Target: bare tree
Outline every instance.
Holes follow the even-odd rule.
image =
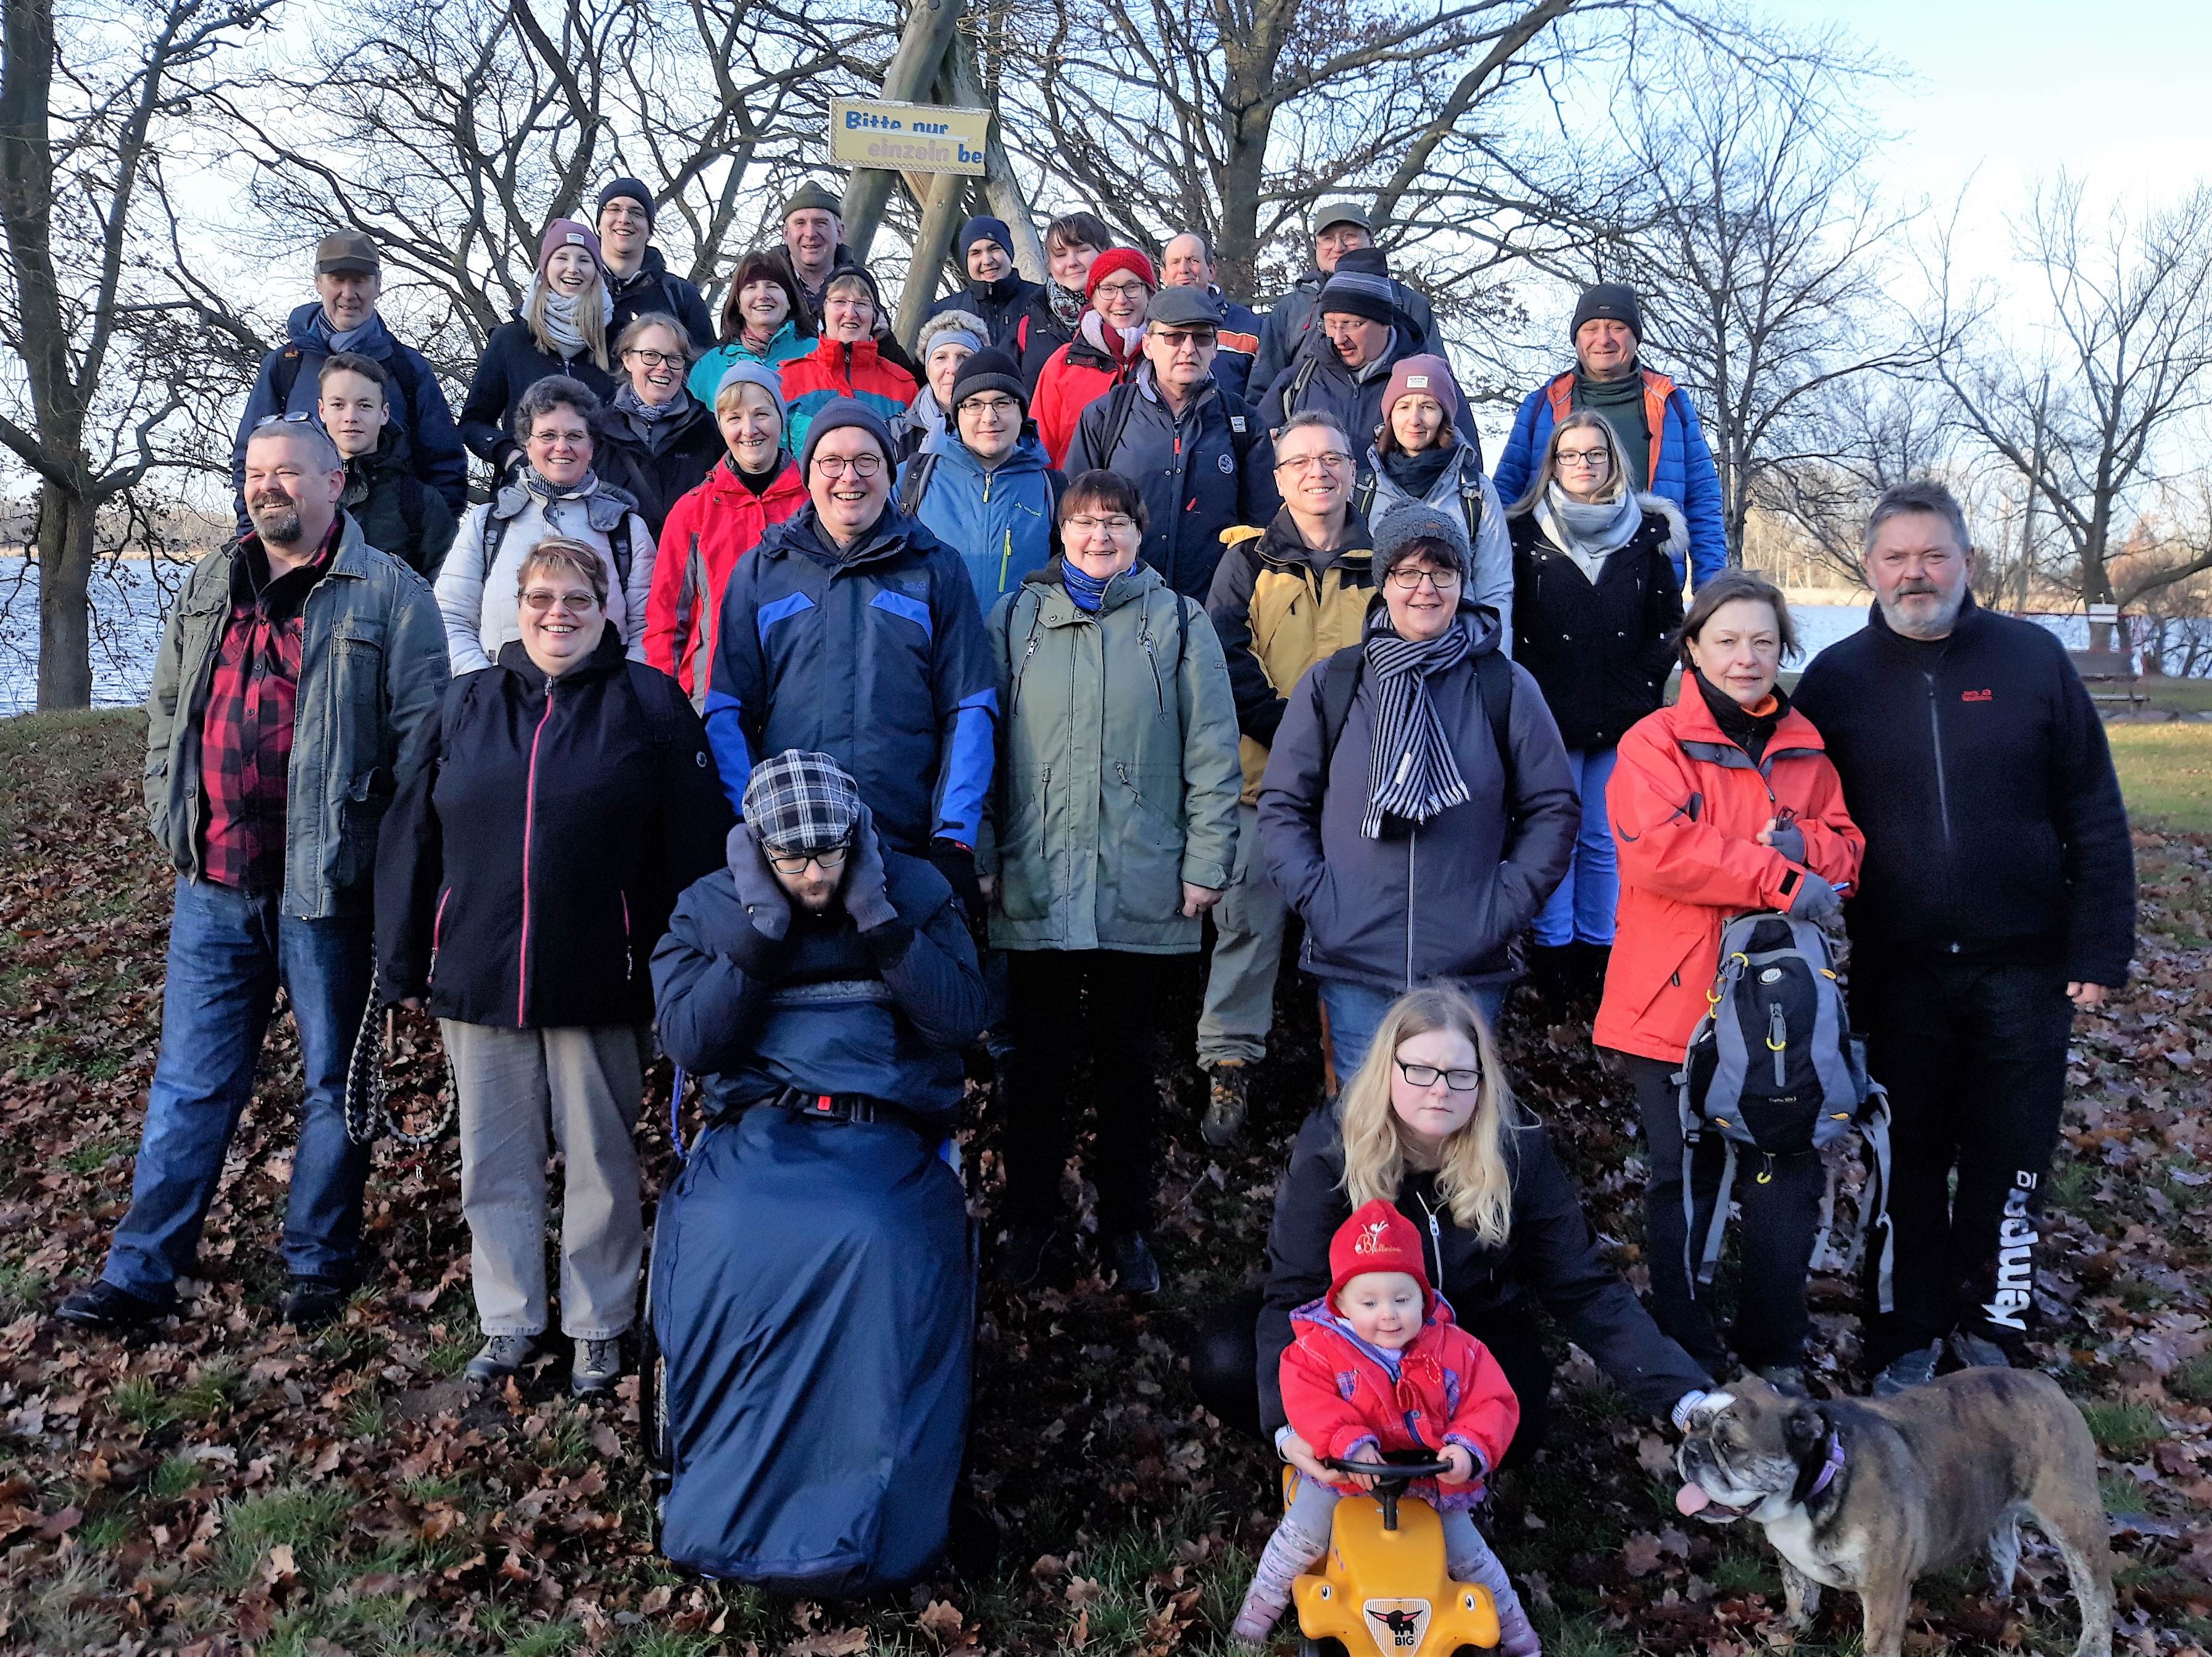
[[[1988,302],[1953,299],[1948,239],[1937,247],[1940,302],[1924,331],[1936,370],[1967,429],[2021,478],[2069,554],[2083,603],[2128,605],[2212,566],[2212,545],[2191,557],[2115,565],[2118,547],[2153,492],[2177,470],[2183,427],[2212,403],[2212,189],[2201,185],[2172,207],[2132,216],[2117,207],[2102,216],[2089,210],[2081,181],[2063,177],[2037,192],[2016,233],[2020,261],[2035,274],[2044,307],[2038,352],[2020,353],[1999,333]],[[2100,649],[2107,630],[2092,627]]]
[[[149,5],[90,3],[65,13],[51,0],[4,0],[4,65],[0,67],[0,225],[6,241],[0,275],[0,339],[22,366],[0,387],[0,442],[38,478],[37,557],[40,573],[38,699],[40,708],[84,707],[91,698],[89,588],[101,515],[121,513],[125,534],[149,515],[131,496],[158,465],[187,463],[202,450],[216,404],[230,393],[234,332],[192,326],[216,311],[235,322],[179,259],[184,228],[169,186],[169,169],[191,166],[189,121],[194,100],[221,94],[240,46],[263,25],[276,0],[156,0]]]

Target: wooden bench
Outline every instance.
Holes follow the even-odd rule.
[[[2148,704],[2148,697],[2138,688],[2139,679],[2131,652],[2111,649],[2069,651],[2069,658],[2095,703],[2130,707]]]

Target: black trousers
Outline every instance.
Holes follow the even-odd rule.
[[[1744,1368],[1801,1364],[1810,1325],[1804,1295],[1826,1180],[1823,1161],[1818,1152],[1770,1158],[1741,1148],[1731,1199],[1740,1204],[1736,1317],[1730,1337]],[[1661,1327],[1715,1377],[1730,1373],[1712,1318],[1711,1287],[1694,1288],[1685,1246],[1693,1234],[1695,1256],[1701,1258],[1726,1160],[1723,1146],[1710,1137],[1699,1148],[1691,1175],[1697,1208],[1694,1234],[1685,1218],[1682,1137],[1678,1095],[1671,1077],[1680,1066],[1636,1055],[1621,1054],[1635,1087],[1650,1165],[1646,1190],[1646,1234],[1654,1315]]]
[[[1085,1168],[1097,1191],[1097,1221],[1102,1237],[1147,1229],[1151,1222],[1160,1103],[1160,957],[1128,952],[1006,951],[1009,1029],[1013,1049],[1006,1069],[1008,1097],[1003,1143],[1006,1175],[1004,1217],[1012,1223],[1050,1223],[1060,1216],[1060,1179],[1075,1139],[1082,1103],[1070,1096],[1078,1045],[1087,1040],[1092,1057],[1097,1130]]]
[[[1256,1325],[1263,1295],[1256,1285],[1199,1315],[1189,1355],[1194,1390],[1208,1410],[1231,1429],[1264,1440],[1259,1406]],[[1515,1392],[1522,1410],[1516,1435],[1499,1465],[1509,1470],[1525,1465],[1541,1445],[1547,1429],[1553,1366],[1544,1348],[1540,1326],[1533,1313],[1510,1312],[1462,1318],[1460,1325],[1492,1350]]]
[[[2063,967],[1937,962],[1877,963],[1862,955],[1850,973],[1854,1022],[1868,1033],[1869,1071],[1887,1088],[1893,1118],[1891,1215],[1895,1237],[1894,1313],[1875,1320],[1866,1343],[1870,1368],[1963,1328],[2016,1349],[2033,1325],[2034,1223],[2060,1126],[2072,1013]]]

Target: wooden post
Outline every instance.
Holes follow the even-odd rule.
[[[985,191],[994,214],[1006,222],[1015,242],[1011,250],[1018,272],[1028,280],[1043,283],[1048,276],[1044,250],[1031,210],[1023,194],[1001,137],[995,113],[987,137]],[[956,37],[951,57],[951,88],[956,104],[973,107],[992,107],[985,97],[972,40],[964,34]]]
[[[900,43],[885,73],[879,97],[889,101],[920,101],[936,80],[957,34],[963,0],[915,0],[902,31]],[[843,195],[841,210],[845,241],[856,262],[865,263],[872,238],[881,223],[895,176],[890,170],[860,167],[851,173]]]
[[[914,252],[894,323],[894,332],[901,342],[911,352],[926,309],[936,296],[948,249],[957,228],[963,205],[965,176],[945,172],[934,176],[917,231]]]

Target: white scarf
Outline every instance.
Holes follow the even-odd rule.
[[[1553,544],[1571,557],[1594,587],[1597,583],[1609,554],[1627,544],[1642,523],[1643,508],[1635,490],[1624,489],[1617,502],[1582,503],[1575,500],[1554,480],[1535,508],[1538,521]]]

